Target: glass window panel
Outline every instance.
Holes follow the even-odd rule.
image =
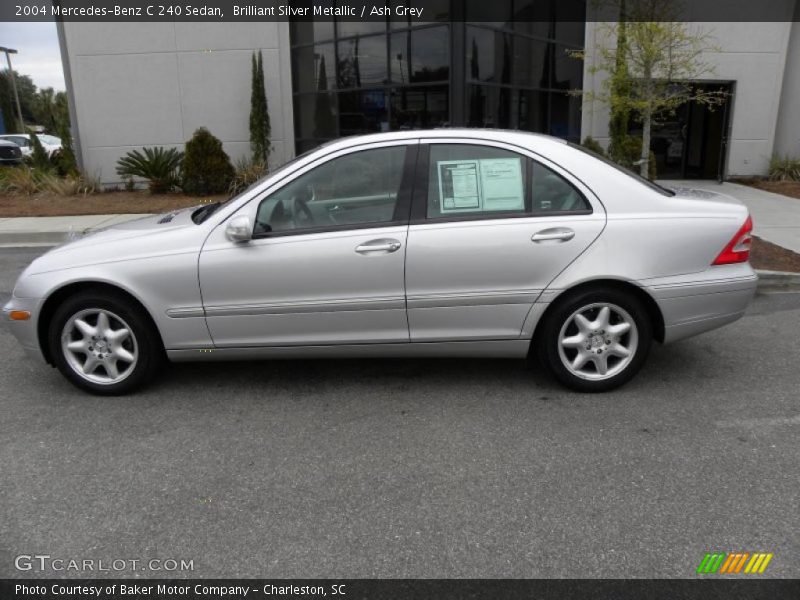
[[[563,93],[554,92],[550,96],[550,119],[549,134],[572,141],[579,141],[580,137],[581,113],[581,98]]]
[[[417,83],[449,80],[450,43],[448,27],[437,27],[418,30],[409,30],[405,32],[393,34],[391,38],[391,75],[393,83]]]
[[[484,86],[470,85],[468,89],[468,126],[483,128],[513,128],[512,120],[511,103],[512,90],[508,88],[503,88],[491,86]]]
[[[383,89],[349,92],[343,92],[339,94],[339,135],[344,136],[387,131],[389,128],[387,106],[387,93]]]
[[[532,205],[534,213],[553,213],[592,210],[590,206],[586,200],[569,182],[549,168],[535,161],[533,161]]]
[[[511,35],[482,28],[468,27],[466,48],[467,54],[467,74],[469,79],[485,83],[489,82],[496,83],[511,83],[511,62],[512,50]]]
[[[295,134],[297,138],[331,138],[337,136],[337,113],[335,104],[336,100],[334,93],[323,93],[319,94],[302,94],[294,96],[294,106]]]
[[[554,89],[569,90],[580,89],[582,86],[583,74],[583,61],[570,55],[571,49],[561,45],[556,44],[552,44],[548,51],[552,51],[554,70],[551,86]]]
[[[339,38],[354,36],[361,36],[385,32],[387,26],[385,20],[381,21],[341,21],[337,22],[337,34]]]
[[[585,43],[585,34],[586,0],[559,0],[554,6],[554,15],[555,29],[554,38],[558,41],[567,44],[583,47]]]
[[[503,28],[511,26],[512,4],[512,0],[484,0],[477,2],[465,2],[466,21],[479,23],[498,28]]]
[[[443,218],[470,215],[519,213],[525,211],[526,183],[526,160],[523,156],[504,149],[467,144],[431,144],[428,177],[427,218]]]
[[[548,46],[547,42],[516,35],[514,39],[513,84],[528,87],[548,88],[550,85],[548,53],[547,52]]]
[[[352,153],[331,160],[301,176],[261,201],[257,212],[255,233],[293,231],[335,227],[344,225],[377,224],[392,222],[403,174],[406,146],[394,146]]]
[[[517,127],[522,130],[545,133],[549,130],[547,126],[548,120],[549,96],[548,92],[537,90],[520,90],[517,96],[514,111],[517,118]]]
[[[325,91],[335,88],[335,56],[333,43],[315,45],[292,49],[292,62],[293,88],[295,92],[306,92]]]
[[[385,83],[388,79],[387,72],[387,41],[386,36],[373,36],[369,37],[359,37],[338,42],[338,70],[337,79],[339,88],[344,89]]]
[[[391,93],[391,130],[402,130],[441,127],[447,126],[449,119],[449,91],[448,86],[427,86],[394,88]]]
[[[395,15],[394,12],[390,18],[390,25],[393,29],[419,26],[439,21],[448,21],[450,17],[450,0],[427,0],[424,4],[424,10],[423,17],[427,21],[420,21],[409,15],[401,16]]]
[[[333,21],[293,21],[290,23],[291,41],[292,45],[310,44],[333,39],[334,35]]]

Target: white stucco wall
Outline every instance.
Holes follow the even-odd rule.
[[[763,175],[767,173],[769,162],[776,145],[776,129],[779,113],[788,115],[787,106],[797,107],[800,103],[800,82],[793,84],[797,89],[784,88],[784,76],[792,24],[789,20],[782,22],[736,23],[690,23],[689,26],[710,34],[718,51],[706,53],[702,59],[712,66],[712,71],[701,78],[707,81],[734,81],[734,92],[725,176]],[[591,74],[589,65],[596,59],[595,47],[607,38],[607,24],[589,22],[586,28],[586,43],[587,57],[584,76],[584,88],[600,92],[606,75],[602,73]],[[586,101],[583,108],[582,139],[590,135],[606,146],[608,140],[608,107],[597,101]],[[788,16],[794,9],[794,0],[776,0],[786,3]],[[781,98],[784,91],[786,95],[781,110]],[[800,69],[800,58],[794,58],[796,64]]]
[[[789,44],[784,72],[784,82],[776,131],[775,152],[781,155],[800,157],[800,21],[800,2],[798,2],[795,15],[795,21],[792,26],[791,38]]]
[[[262,49],[273,144],[271,167],[281,164],[293,156],[294,149],[288,24],[263,22],[207,23],[91,23],[69,22],[62,25],[62,42],[65,46],[80,149],[85,171],[106,184],[120,183],[116,170],[116,161],[129,150],[146,146],[182,147],[196,129],[204,125],[221,140],[232,161],[249,154],[249,121],[251,86],[251,55],[254,50]]]

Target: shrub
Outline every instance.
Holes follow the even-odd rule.
[[[800,181],[800,158],[792,158],[788,156],[780,156],[776,154],[772,156],[769,167],[769,179],[776,181]]]
[[[30,161],[33,168],[43,171],[48,171],[52,170],[53,166],[47,153],[36,134],[31,134],[30,137],[33,149]]]
[[[583,141],[581,145],[585,148],[601,156],[605,156],[605,152],[603,148],[600,143],[590,136],[587,136]]]
[[[177,172],[184,154],[174,148],[166,149],[162,147],[144,147],[142,151],[136,150],[129,152],[118,161],[116,170],[117,174],[123,177],[140,177],[148,181],[150,194],[155,194],[168,192],[177,184],[178,178]]]
[[[638,174],[639,170],[638,162],[641,158],[642,139],[635,136],[627,136],[622,142],[611,147],[609,154],[609,158],[618,164]],[[650,150],[648,165],[648,179],[652,181],[656,179],[657,174],[656,165],[656,159],[654,153]]]
[[[99,190],[99,183],[81,175],[69,175],[62,178],[48,173],[41,178],[40,189],[55,194],[64,196],[85,195],[95,193]]]
[[[4,168],[2,177],[0,177],[0,189],[5,193],[20,195],[31,195],[38,192],[42,189],[42,181],[44,174],[34,169],[23,166],[15,168]]]
[[[252,159],[242,158],[237,163],[234,177],[228,190],[231,195],[235,195],[240,193],[262,178],[267,175],[268,169],[266,164]]]
[[[186,144],[186,151],[181,170],[182,176],[182,188],[187,194],[201,195],[223,193],[228,190],[234,177],[235,172],[228,156],[223,150],[221,141],[204,128],[199,128]]]

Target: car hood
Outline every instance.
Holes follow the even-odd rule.
[[[200,245],[204,237],[190,217],[197,207],[193,207],[173,212],[149,216],[116,224],[85,234],[74,232],[71,240],[52,249],[35,260],[26,272],[30,274],[105,262],[139,258],[156,255],[173,253],[187,250],[187,245],[192,247]]]

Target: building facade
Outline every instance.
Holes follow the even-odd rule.
[[[485,3],[435,0],[426,3],[426,23],[394,18],[379,22],[86,23],[70,22],[58,24],[78,151],[85,171],[107,184],[119,183],[115,162],[130,149],[146,146],[181,147],[201,125],[220,138],[234,161],[249,155],[250,55],[259,49],[263,54],[273,141],[272,166],[339,136],[390,130],[461,126],[518,129],[541,132],[576,141],[590,135],[605,144],[608,137],[608,107],[584,100],[576,91],[602,88],[602,76],[588,68],[602,39],[591,3],[584,0],[495,0],[507,13],[504,20],[488,22],[481,10]],[[707,57],[714,71],[696,84],[722,87],[731,94],[723,108],[712,112],[689,105],[654,129],[654,147],[662,176],[713,178],[724,176],[765,174],[772,153],[800,155],[800,32],[797,0],[775,0],[785,4],[787,21],[768,23],[702,23],[714,37],[717,49]],[[585,48],[587,64],[575,55]]]

